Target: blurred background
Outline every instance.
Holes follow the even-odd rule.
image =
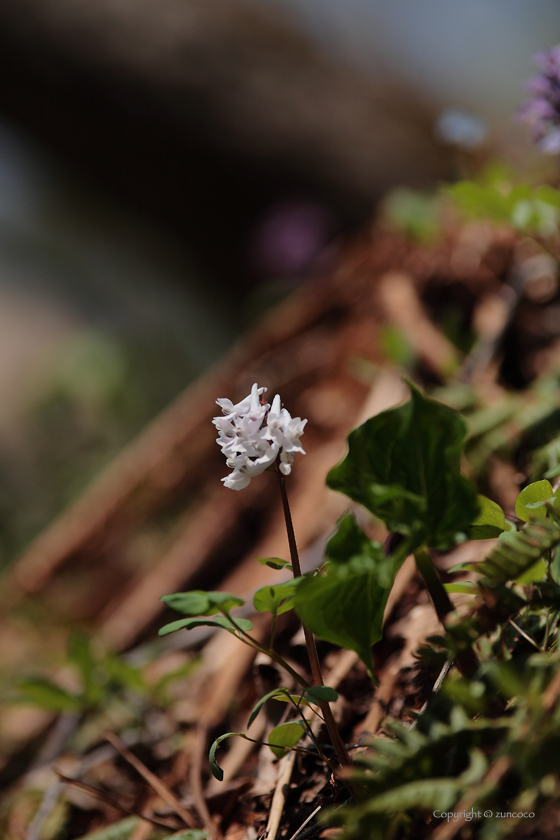
[[[157,5],[147,0],[1,0],[0,13],[0,564],[6,565],[158,411],[229,348],[236,337],[306,277],[335,265],[340,238],[362,228],[385,193],[401,185],[427,190],[458,174],[456,154],[435,130],[436,120],[448,108],[466,111],[478,120],[475,161],[498,153],[520,167],[536,165],[526,131],[515,119],[534,51],[560,41],[560,20],[555,0],[471,0],[467,5],[440,0],[345,0],[161,0]]]
[[[293,416],[306,417],[305,450],[288,481],[293,516],[304,570],[322,563],[325,543],[348,502],[325,487],[325,474],[342,456],[350,428],[406,398],[403,373],[468,417],[467,468],[479,487],[513,516],[518,488],[528,479],[560,475],[560,289],[556,264],[539,242],[510,227],[456,216],[434,196],[440,185],[480,172],[497,158],[530,183],[558,183],[557,160],[538,154],[516,113],[534,70],[533,53],[560,42],[557,0],[186,0],[0,0],[0,709],[0,787],[9,791],[0,805],[0,834],[12,840],[60,840],[103,828],[122,816],[118,809],[75,791],[66,794],[48,766],[53,761],[93,786],[142,799],[149,794],[123,775],[115,751],[104,753],[106,730],[120,733],[188,799],[187,769],[206,779],[205,734],[239,728],[236,719],[274,675],[224,642],[195,632],[156,637],[167,618],[159,595],[188,588],[224,589],[246,598],[279,575],[254,559],[287,556],[286,534],[275,488],[263,475],[239,494],[222,487],[226,470],[210,421],[217,397],[243,398],[256,380],[278,393]],[[285,613],[278,634],[289,655],[306,661],[292,613]],[[393,617],[407,619],[423,591],[411,573]],[[553,206],[543,247],[557,248],[558,213]],[[213,813],[223,815],[225,805],[209,784],[206,794]],[[225,828],[240,797],[231,789]],[[378,521],[370,534],[381,540],[387,535]]]

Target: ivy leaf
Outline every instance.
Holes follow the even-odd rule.
[[[516,516],[526,522],[537,519],[544,519],[547,514],[547,509],[543,506],[538,506],[537,503],[546,501],[553,496],[553,488],[548,480],[541,480],[528,485],[518,494],[515,504],[515,510]]]
[[[507,522],[503,511],[499,505],[487,497],[482,495],[478,495],[477,499],[479,506],[479,514],[473,521],[469,529],[468,535],[471,540],[487,539],[497,537],[503,532],[511,530],[512,526]]]
[[[256,610],[260,612],[269,611],[275,616],[280,615],[292,609],[294,605],[293,601],[295,590],[301,579],[297,578],[277,585],[270,585],[263,587],[256,592],[254,596],[254,606]]]
[[[281,758],[288,752],[290,748],[294,747],[298,742],[306,733],[305,725],[303,721],[291,721],[279,725],[272,730],[268,738],[268,742],[272,751],[277,758]]]
[[[208,592],[201,590],[187,592],[161,596],[161,600],[168,606],[174,610],[189,616],[202,615],[211,615],[219,611],[229,613],[235,606],[241,606],[245,603],[243,599],[230,593],[215,591]]]
[[[234,634],[237,633],[238,628],[246,632],[253,630],[253,624],[248,620],[239,618],[235,618],[236,627],[229,619],[223,616],[217,615],[211,618],[199,618],[181,619],[170,623],[161,628],[158,633],[159,636],[164,636],[176,631],[183,629],[189,630],[199,626],[205,626],[218,627],[226,630]]]
[[[345,459],[328,474],[328,486],[345,494],[383,520],[390,531],[410,536],[412,549],[424,543],[437,548],[445,548],[456,543],[460,533],[466,534],[479,511],[474,487],[460,472],[460,461],[466,430],[465,422],[457,411],[423,395],[413,383],[409,383],[412,399],[401,406],[383,412],[371,418],[351,433],[348,440],[349,452]]]
[[[327,556],[332,559],[327,568],[326,574],[304,578],[297,588],[294,601],[297,614],[304,624],[319,638],[345,648],[356,651],[366,666],[370,675],[374,679],[371,645],[381,638],[384,609],[396,574],[404,559],[404,553],[386,558],[381,544],[370,541],[350,514],[341,520],[338,531],[327,545]],[[343,563],[345,543],[348,547],[347,559]]]

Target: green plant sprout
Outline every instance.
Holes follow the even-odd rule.
[[[238,490],[263,471],[272,472],[278,480],[287,531],[291,564],[279,558],[259,558],[259,562],[277,570],[290,569],[294,577],[286,582],[260,588],[254,596],[255,611],[271,613],[271,633],[268,645],[252,636],[253,623],[231,614],[245,603],[241,597],[225,592],[194,591],[162,596],[163,602],[186,617],[162,627],[160,635],[204,625],[224,629],[280,665],[300,688],[299,694],[284,686],[259,699],[249,718],[248,729],[269,698],[291,703],[299,717],[274,727],[265,742],[278,758],[290,750],[317,753],[333,771],[345,767],[344,777],[356,801],[364,800],[363,778],[352,773],[354,767],[328,705],[338,696],[332,688],[324,685],[315,642],[315,637],[357,652],[375,684],[372,647],[382,636],[384,610],[397,573],[405,558],[413,553],[444,629],[441,644],[463,678],[472,678],[482,667],[474,647],[481,632],[475,612],[468,621],[457,620],[448,592],[465,591],[482,600],[500,596],[502,613],[485,617],[486,624],[507,625],[526,638],[528,632],[514,620],[529,603],[504,585],[511,579],[526,587],[532,585],[532,599],[560,599],[552,553],[560,542],[560,506],[548,480],[539,481],[525,488],[519,496],[515,515],[526,524],[518,531],[495,502],[480,495],[459,469],[467,428],[459,412],[425,395],[410,382],[411,399],[366,421],[349,435],[347,456],[327,476],[328,487],[343,493],[383,521],[390,533],[385,545],[370,539],[349,514],[342,518],[326,549],[327,562],[315,573],[302,575],[286,488],[286,477],[293,465],[293,450],[302,451],[299,439],[306,421],[291,418],[276,396],[271,406],[264,402],[264,389],[254,385],[250,396],[236,406],[227,401],[219,401],[227,415],[214,419],[220,433],[218,441],[228,456],[228,466],[239,473],[224,479],[225,486]],[[482,563],[464,568],[481,574],[478,582],[462,581],[443,586],[429,550],[446,550],[468,539],[486,539],[499,536],[498,545]],[[278,616],[294,608],[304,627],[313,685],[274,649],[274,632]],[[323,719],[337,760],[326,755],[303,711]],[[235,735],[252,741],[247,734],[228,732],[215,740],[210,751],[210,767],[216,779],[224,778],[216,756],[221,742]],[[553,628],[549,623],[545,645],[533,644],[539,651],[545,650]],[[311,748],[299,745],[306,735],[312,742]]]

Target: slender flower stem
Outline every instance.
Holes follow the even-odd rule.
[[[310,688],[309,683],[278,654],[271,647],[267,647],[251,636],[238,625],[235,619],[228,613],[223,613],[226,617],[233,625],[239,633],[239,639],[246,644],[258,651],[266,654],[289,673],[293,677],[296,682],[304,688]]]
[[[284,477],[278,470],[277,474],[279,482],[287,533],[294,578],[301,576],[301,566],[295,536]],[[321,702],[320,706],[328,733],[339,761],[342,767],[352,767],[352,763],[342,739],[328,702]],[[313,679],[315,685],[323,685],[324,683],[315,641],[313,636],[303,623],[302,623]],[[358,789],[352,784],[353,794],[359,794]]]

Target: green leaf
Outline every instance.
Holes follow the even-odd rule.
[[[273,690],[261,698],[254,707],[251,713],[247,725],[247,729],[251,726],[263,706],[268,700],[273,699],[282,702],[290,702],[297,706],[308,706],[312,703],[318,705],[322,702],[335,702],[338,698],[338,694],[332,687],[322,685],[320,686],[312,686],[306,689],[302,695],[291,694],[286,688],[279,688]]]
[[[268,700],[273,699],[288,702],[292,700],[304,705],[309,705],[307,701],[302,697],[298,695],[291,695],[287,688],[277,688],[268,693],[259,700],[255,705],[251,713],[247,723],[247,730],[251,726],[261,709]]]
[[[458,533],[466,533],[479,512],[474,486],[460,474],[460,461],[466,429],[463,419],[457,411],[424,396],[413,384],[409,383],[413,398],[402,406],[382,412],[368,420],[349,435],[349,454],[327,477],[328,486],[345,494],[383,520],[389,530],[410,536],[412,549],[425,543],[439,549],[456,544]]]
[[[219,765],[216,758],[216,752],[221,743],[228,738],[235,736],[244,738],[245,737],[242,733],[230,732],[217,738],[210,747],[209,754],[209,761],[212,774],[218,781],[223,781],[223,771]]]
[[[294,605],[293,602],[294,595],[301,578],[296,578],[277,585],[271,585],[263,587],[256,592],[254,596],[254,606],[256,610],[260,612],[269,611],[275,616],[280,615],[292,609]]]
[[[77,712],[81,710],[83,704],[80,698],[69,693],[57,685],[43,678],[30,677],[21,679],[16,683],[19,694],[18,700],[35,704],[46,709],[58,712]]]
[[[478,572],[485,576],[477,582],[481,587],[492,588],[511,580],[516,580],[550,550],[560,544],[560,528],[549,520],[541,519],[537,522],[527,524],[522,531],[509,531],[500,535],[497,547],[480,563],[465,564],[464,568]]]
[[[168,606],[174,610],[189,616],[202,615],[211,615],[217,612],[228,613],[236,606],[241,606],[245,603],[243,599],[230,593],[215,591],[208,592],[201,590],[187,592],[161,596],[161,600]]]
[[[545,578],[547,570],[547,566],[544,560],[542,558],[519,576],[516,578],[516,582],[523,585],[529,585],[532,583],[537,583],[541,581]]]
[[[517,497],[515,505],[515,512],[517,517],[527,522],[537,519],[542,519],[546,517],[547,511],[545,507],[528,508],[527,505],[545,501],[549,499],[553,496],[553,490],[549,480],[542,480],[530,484],[521,491]]]
[[[304,578],[296,590],[295,609],[302,622],[319,638],[357,652],[374,680],[371,645],[381,638],[384,609],[396,574],[405,557],[405,552],[386,558],[381,544],[372,542],[357,525],[351,515],[340,521],[338,533],[332,538],[327,547],[327,556],[334,558],[328,565],[326,574]],[[344,540],[348,546],[348,559],[342,563]]]
[[[139,692],[146,692],[146,686],[142,674],[142,669],[134,666],[128,662],[121,656],[110,653],[105,656],[101,666],[110,678],[111,682],[119,687],[122,687]]]
[[[99,681],[95,679],[95,673],[98,666],[93,656],[91,648],[91,639],[82,631],[78,630],[73,632],[70,636],[68,648],[68,659],[77,667],[82,679],[84,697],[87,703],[95,705],[101,700],[103,693],[103,688]]]
[[[464,594],[475,595],[480,594],[480,590],[477,585],[469,581],[464,581],[462,582],[444,584],[445,590],[449,593],[459,593]]]
[[[498,537],[500,533],[511,529],[511,525],[506,521],[504,513],[499,505],[487,497],[482,495],[478,495],[477,500],[479,504],[479,514],[473,521],[469,529],[468,535],[470,540],[486,539]]]
[[[317,686],[312,686],[306,689],[305,690],[305,694],[309,696],[309,698],[318,702],[335,702],[338,698],[338,692],[330,686],[322,685]]]
[[[268,738],[268,742],[272,751],[277,758],[281,758],[288,752],[290,748],[294,747],[298,742],[306,733],[305,725],[303,721],[292,721],[278,725],[272,730]]]
[[[233,623],[224,616],[217,615],[212,618],[202,619],[193,618],[189,619],[182,619],[168,624],[161,628],[158,633],[159,636],[164,636],[181,629],[185,629],[189,630],[199,626],[206,626],[219,627],[233,633],[237,633],[237,627],[246,632],[248,632],[253,629],[253,624],[248,620],[239,618],[235,618],[236,627]]]
[[[276,570],[280,570],[284,568],[291,570],[293,568],[289,562],[280,558],[272,557],[270,558],[256,558],[259,563],[266,566]]]

